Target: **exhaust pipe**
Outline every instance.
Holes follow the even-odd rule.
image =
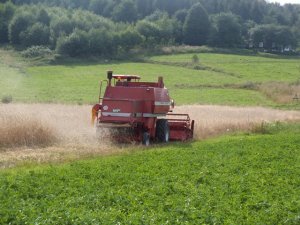
[[[164,86],[163,77],[159,76],[161,77],[158,77],[158,85],[160,88],[164,88]]]
[[[107,71],[108,87],[109,86],[111,86],[111,81],[113,77],[113,71]]]

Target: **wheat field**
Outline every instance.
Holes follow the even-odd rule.
[[[180,113],[188,113],[191,118],[195,120],[195,139],[203,139],[218,136],[223,134],[228,133],[239,131],[250,131],[254,130],[263,123],[280,122],[287,122],[300,121],[300,111],[291,111],[277,110],[269,108],[259,107],[236,107],[228,106],[206,105],[191,105],[189,106],[181,106],[176,108],[175,112]]]
[[[87,105],[36,104],[0,104],[0,167],[9,167],[21,162],[50,162],[48,161],[56,162],[99,155],[113,154],[133,149],[125,145],[114,145],[103,138],[96,137],[96,132],[94,127],[90,124],[91,114],[91,106]],[[260,107],[238,107],[206,105],[177,106],[174,113],[188,113],[191,118],[195,120],[195,139],[200,140],[225,134],[237,131],[250,131],[263,122],[267,123],[277,121],[300,121],[300,112],[278,110]]]

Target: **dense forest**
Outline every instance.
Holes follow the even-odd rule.
[[[287,4],[283,6],[261,0],[10,0],[0,0],[0,44],[10,44],[21,49],[41,49],[56,52],[63,55],[76,56],[94,55],[99,56],[113,56],[134,48],[140,48],[151,49],[156,46],[173,45],[190,45],[195,46],[206,45],[215,47],[238,48],[259,48],[270,51],[282,51],[288,49],[296,49],[300,41],[300,4]]]

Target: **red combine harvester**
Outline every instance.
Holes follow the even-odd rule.
[[[161,142],[169,142],[169,140],[176,140],[185,141],[193,138],[194,124],[194,120],[190,120],[189,114],[176,114],[170,113],[174,107],[174,101],[170,99],[168,91],[164,85],[162,76],[158,78],[158,82],[140,82],[140,77],[135,75],[114,75],[112,71],[107,71],[107,80],[100,81],[99,103],[94,105],[92,109],[92,119],[93,125],[96,119],[96,125],[99,132],[107,128],[111,131],[119,131],[117,132],[111,132],[113,137],[119,139],[129,138],[139,142],[141,141],[144,145],[149,145],[151,139]],[[108,83],[105,91],[103,97],[101,93],[103,83]],[[114,78],[114,85],[111,83]],[[121,132],[125,130],[127,132]]]

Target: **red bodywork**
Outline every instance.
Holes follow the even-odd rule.
[[[156,128],[157,120],[164,118],[168,120],[169,131],[169,139],[184,141],[193,138],[194,122],[193,120],[192,122],[187,114],[173,114],[169,113],[174,106],[173,100],[171,100],[167,89],[165,88],[162,77],[158,77],[158,82],[140,82],[140,77],[135,75],[112,75],[112,72],[108,72],[108,80],[103,81],[108,83],[103,96],[101,98],[102,81],[100,85],[99,104],[94,105],[92,112],[93,120],[97,119],[97,126],[114,128],[127,127],[133,129],[133,136],[136,141],[141,141],[143,132],[149,132],[151,140],[156,138]],[[114,85],[112,85],[112,79],[114,79]]]

